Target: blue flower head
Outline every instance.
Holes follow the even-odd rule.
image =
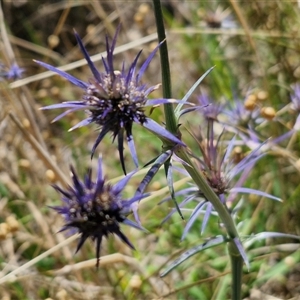
[[[237,193],[254,194],[270,198],[276,200],[281,200],[278,198],[258,190],[247,188],[242,186],[256,162],[265,154],[262,149],[264,143],[260,144],[259,146],[237,162],[232,155],[236,142],[236,136],[228,141],[223,139],[225,131],[216,137],[213,127],[214,123],[207,123],[211,126],[207,128],[201,128],[197,134],[190,132],[199,146],[200,155],[191,154],[195,161],[195,166],[198,167],[211,188],[216,194],[224,206],[230,205],[235,200]],[[193,210],[183,232],[182,238],[183,240],[200,214],[204,215],[200,233],[203,233],[211,215],[216,213],[210,199],[207,199],[199,187],[192,183],[190,187],[177,192],[175,196],[184,196],[183,200],[179,205],[180,210],[193,201],[197,203]],[[173,209],[163,221],[167,221],[177,210]]]
[[[124,173],[126,174],[123,151],[124,136],[126,139],[135,165],[138,166],[138,161],[132,133],[133,122],[141,125],[157,135],[161,138],[174,143],[184,144],[180,140],[164,128],[145,115],[145,107],[162,104],[178,102],[172,99],[148,99],[149,94],[159,87],[157,85],[149,87],[141,83],[141,79],[146,69],[159,47],[159,44],[142,65],[138,72],[136,70],[138,59],[142,51],[140,51],[130,66],[126,71],[124,62],[120,71],[114,68],[113,52],[115,48],[117,35],[120,27],[118,27],[117,31],[111,43],[106,36],[106,45],[107,57],[102,59],[105,72],[99,72],[90,57],[77,33],[75,33],[76,39],[94,77],[87,82],[80,80],[52,66],[42,62],[36,61],[37,63],[50,70],[57,73],[85,91],[81,100],[77,101],[70,101],[45,107],[42,109],[67,108],[67,110],[52,121],[58,120],[67,114],[79,110],[85,110],[88,114],[87,118],[83,120],[73,127],[70,130],[93,123],[97,124],[100,128],[100,132],[94,144],[92,151],[92,157],[99,144],[107,133],[111,133],[114,141],[117,137],[119,156]]]
[[[125,200],[122,196],[122,192],[131,177],[133,173],[129,174],[116,184],[112,185],[105,182],[102,170],[102,162],[99,158],[97,177],[95,183],[92,179],[92,173],[90,169],[85,177],[84,181],[80,181],[73,167],[71,167],[73,185],[65,190],[55,185],[54,187],[62,196],[63,206],[51,207],[64,216],[66,223],[61,230],[75,229],[81,236],[77,246],[76,252],[80,250],[85,241],[90,237],[96,244],[97,267],[99,266],[100,252],[100,248],[103,237],[107,237],[110,234],[115,234],[126,244],[134,250],[134,247],[124,234],[120,231],[120,222],[139,229],[143,229],[136,223],[126,218],[130,210],[130,206],[136,202],[147,196],[147,194],[139,194],[130,199]]]
[[[19,67],[16,63],[13,63],[10,68],[8,68],[4,65],[1,62],[0,65],[0,78],[2,77],[8,80],[14,80],[19,79],[21,78],[24,71],[25,71],[24,69]]]

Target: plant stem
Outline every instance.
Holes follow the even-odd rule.
[[[231,291],[232,289],[231,299],[234,300],[240,300],[242,296],[241,293],[242,281],[243,269],[243,265],[244,261],[239,252],[236,248],[236,246],[233,241],[228,244],[228,249],[230,256],[231,266],[232,280]],[[236,251],[236,255],[234,254]]]
[[[153,0],[154,10],[156,22],[158,37],[159,42],[165,41],[161,44],[160,49],[161,70],[162,74],[162,78],[163,98],[172,98],[170,68],[169,63],[167,43],[166,38],[164,25],[162,12],[160,0]],[[166,129],[172,133],[176,135],[178,131],[177,123],[174,112],[173,104],[164,104],[164,110],[166,121]]]
[[[187,163],[183,165],[203,194],[207,200],[211,202],[214,208],[217,212],[225,227],[230,240],[228,246],[228,248],[232,266],[232,300],[241,300],[241,295],[242,275],[243,259],[239,250],[233,240],[235,238],[239,238],[237,230],[231,215],[226,207],[212,189],[206,180],[200,169],[194,167],[194,165],[187,152],[186,148],[177,145],[175,149],[175,154]],[[160,47],[160,54],[162,74],[163,97],[167,98],[171,98],[171,82],[169,61],[168,56],[168,52],[162,13],[160,0],[153,0],[156,23],[159,42],[165,41]],[[172,104],[164,104],[164,108],[166,121],[166,127],[172,134],[178,134],[178,127]]]
[[[223,204],[215,193],[211,188],[204,177],[201,171],[193,167],[193,163],[190,158],[184,147],[180,146],[175,150],[175,154],[180,158],[188,164],[183,164],[183,165],[196,184],[204,195],[207,200],[211,202],[217,212],[225,227],[230,240],[228,244],[228,250],[231,262],[232,270],[231,268],[232,278],[232,291],[231,300],[240,300],[241,298],[242,275],[243,267],[243,259],[241,255],[239,250],[233,240],[235,238],[239,238],[237,230],[233,220],[227,208]]]
[[[204,177],[202,173],[198,168],[193,168],[194,165],[186,151],[185,147],[178,147],[175,152],[177,156],[187,163],[183,165],[187,171],[201,191],[204,195],[207,200],[211,202],[217,212],[225,227],[229,237],[233,239],[239,236],[232,218],[229,212],[220,200],[219,198],[211,188]]]

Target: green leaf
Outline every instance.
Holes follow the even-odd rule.
[[[163,277],[166,275],[180,264],[192,256],[202,251],[207,249],[224,243],[228,241],[224,236],[217,236],[213,238],[212,238],[206,242],[190,249],[181,254],[179,258],[172,262],[159,276]]]

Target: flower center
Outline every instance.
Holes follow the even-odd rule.
[[[118,226],[118,223],[123,221],[124,217],[120,213],[121,209],[118,204],[118,200],[115,195],[111,193],[110,189],[107,189],[98,194],[96,198],[85,201],[82,204],[75,200],[70,207],[69,212],[69,218],[71,223],[77,227],[82,231],[91,231],[89,230],[99,231],[105,234],[112,232],[114,227]],[[90,195],[86,195],[86,197],[92,197],[93,193]]]
[[[116,132],[121,128],[126,128],[131,127],[133,121],[137,121],[142,124],[145,122],[146,118],[143,108],[147,100],[147,99],[143,90],[136,87],[133,81],[127,83],[124,77],[119,74],[113,77],[112,79],[110,75],[106,75],[101,85],[94,81],[89,85],[83,98],[86,104],[89,108],[88,110],[93,122],[101,126],[109,126],[112,131]]]

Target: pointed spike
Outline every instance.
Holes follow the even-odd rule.
[[[143,231],[147,233],[148,233],[150,232],[139,224],[135,222],[130,220],[131,219],[125,219],[123,222],[123,224],[130,226],[139,230]]]
[[[136,150],[132,134],[129,136],[127,136],[127,141],[131,155],[133,159],[134,163],[137,169],[138,167],[138,159]]]
[[[102,235],[100,235],[94,238],[96,238],[96,259],[97,259],[96,263],[96,267],[97,269],[99,268],[100,258],[101,243],[102,241]]]
[[[152,60],[157,51],[161,45],[161,44],[165,42],[165,40],[160,43],[156,47],[151,53],[141,67],[137,75],[136,80],[136,85],[141,79],[141,78],[143,75],[148,66]]]
[[[139,52],[132,63],[129,69],[126,79],[126,85],[128,85],[133,78],[135,73],[136,66],[138,59],[140,56],[142,52],[142,50],[139,51]]]
[[[135,250],[135,248],[126,236],[120,231],[119,227],[117,227],[114,232],[117,236],[119,236],[120,239],[131,248],[134,250]]]
[[[79,241],[77,245],[77,247],[75,253],[75,254],[80,250],[84,243],[86,241],[89,236],[88,234],[82,233]]]
[[[88,84],[80,80],[65,72],[48,64],[44,63],[40,61],[35,60],[33,61],[53,72],[58,74],[66,79],[75,85],[83,89],[86,89],[88,86]]]
[[[137,171],[132,171],[123,178],[117,183],[114,186],[114,190],[118,192],[120,192],[124,189],[128,182],[131,178],[136,172]]]
[[[74,101],[70,101],[61,103],[58,104],[54,104],[47,106],[39,108],[41,110],[57,109],[62,108],[71,108],[85,109],[87,108],[86,104],[81,101],[76,102]]]
[[[101,78],[100,74],[92,61],[84,45],[83,44],[81,39],[75,30],[74,29],[76,39],[82,52],[83,53],[86,60],[95,78],[98,82],[101,82]]]
[[[56,117],[50,122],[53,123],[59,120],[70,113],[83,109],[81,108],[71,108],[73,109],[69,109],[63,113],[62,113]]]
[[[124,149],[123,145],[124,141],[124,133],[122,129],[120,132],[119,130],[118,137],[118,145],[119,157],[124,175],[126,175],[126,171],[124,157]]]
[[[74,185],[76,193],[77,194],[81,196],[83,196],[85,193],[85,191],[82,185],[82,183],[79,179],[75,171],[73,165],[72,167],[71,165],[70,170],[71,168],[72,178]]]
[[[121,26],[120,24],[119,24],[116,30],[116,32],[112,40],[112,42],[111,46],[109,45],[108,36],[106,36],[106,40],[107,58],[107,63],[109,71],[108,72],[112,77],[113,79],[115,75],[114,76],[113,58],[113,54],[116,44],[117,37],[119,33]]]
[[[94,143],[91,153],[91,159],[93,158],[95,151],[98,146],[104,137],[110,130],[110,129],[107,125],[105,128],[105,125],[102,129],[102,130],[98,136],[95,143]]]
[[[185,146],[185,144],[179,139],[167,130],[151,119],[150,118],[146,118],[146,122],[143,123],[143,127],[147,128],[150,131],[157,135],[174,143],[179,144],[183,146]]]
[[[92,118],[88,118],[86,119],[85,119],[81,121],[74,126],[69,129],[68,131],[70,132],[78,128],[88,125],[92,122]],[[56,120],[55,118],[54,120]]]
[[[131,209],[133,213],[135,219],[138,225],[141,226],[141,222],[138,214],[138,204],[139,203],[135,202],[131,204]]]
[[[117,27],[115,34],[112,41],[112,42],[111,48],[112,54],[114,50],[116,45],[117,38],[121,28],[121,22]]]
[[[106,72],[107,74],[111,73],[109,71],[109,68],[104,58],[102,56],[101,59],[102,57],[102,62]]]

